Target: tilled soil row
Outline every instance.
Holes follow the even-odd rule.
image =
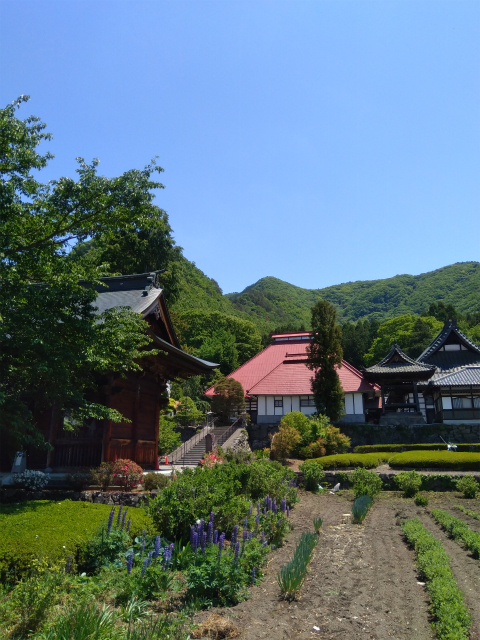
[[[351,502],[343,497],[329,494],[318,496],[302,492],[300,502],[291,513],[292,521],[295,526],[284,547],[273,552],[261,584],[251,589],[251,598],[235,607],[217,612],[232,618],[241,631],[242,640],[270,639],[301,640],[314,637],[326,640],[365,638],[380,640],[395,638],[399,640],[432,640],[433,633],[429,623],[428,600],[424,587],[418,583],[414,562],[414,554],[405,544],[400,527],[396,523],[396,509],[391,500],[378,499],[366,520],[365,526],[350,524]],[[297,601],[289,603],[281,599],[276,576],[280,568],[292,555],[302,531],[313,530],[312,517],[320,514],[324,521],[320,538],[310,565],[307,577]],[[204,620],[212,611],[199,614],[197,622]],[[415,514],[424,512],[410,503]]]

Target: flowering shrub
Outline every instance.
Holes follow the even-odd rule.
[[[205,454],[204,458],[200,460],[200,464],[204,467],[208,468],[212,468],[216,464],[220,464],[224,462],[224,460],[217,450]]]
[[[124,459],[117,459],[113,465],[113,475],[116,483],[125,489],[125,491],[129,491],[138,486],[143,478],[143,469],[133,461]]]
[[[38,490],[42,489],[47,485],[49,480],[49,476],[41,471],[26,470],[21,473],[17,473],[13,474],[14,482],[17,485],[24,488],[32,490]]]

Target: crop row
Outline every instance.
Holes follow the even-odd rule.
[[[479,513],[472,510],[467,509],[463,506],[457,505],[455,508],[461,511],[467,515],[471,517],[480,521],[480,515]]]
[[[456,518],[444,510],[438,509],[432,509],[431,513],[433,517],[448,534],[452,538],[458,542],[463,542],[467,548],[476,558],[480,558],[480,534],[471,531],[466,523]]]
[[[457,585],[449,564],[449,559],[441,543],[439,543],[417,518],[405,521],[402,526],[403,533],[417,554],[417,566],[421,575],[426,579],[426,585],[431,601],[431,607],[436,619],[434,624],[437,635],[440,640],[467,640],[469,636],[469,629],[471,625],[471,618],[463,599],[463,594]]]

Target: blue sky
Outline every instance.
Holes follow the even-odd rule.
[[[327,1],[237,0],[205,1],[3,0],[0,6],[0,97],[3,105],[24,93],[33,98],[19,113],[40,115],[55,138],[48,146],[56,157],[43,173],[46,179],[75,174],[75,157],[100,158],[100,172],[111,176],[146,164],[157,155],[166,189],[159,192],[156,203],[168,211],[177,243],[184,247],[184,254],[228,292],[238,291],[268,274],[309,289],[353,280],[389,277],[399,273],[417,274],[456,262],[479,259],[480,149],[480,2],[476,0]]]

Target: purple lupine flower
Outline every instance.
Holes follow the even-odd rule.
[[[203,520],[205,519],[201,519],[199,524],[198,527],[197,531],[199,535],[199,540],[200,542],[203,536],[204,528],[205,521]]]
[[[281,509],[282,513],[284,513],[286,509],[287,505],[286,497],[284,497],[281,501]]]
[[[268,498],[268,507],[271,512],[272,509],[272,500],[269,496]]]
[[[260,515],[261,511],[260,502],[259,500],[257,503],[257,515]]]
[[[204,555],[206,552],[207,534],[208,533],[204,531],[202,535],[201,542],[201,550]]]
[[[117,517],[116,525],[118,529],[119,525],[120,527],[121,516],[123,507],[124,506],[120,505]]]
[[[213,534],[213,544],[217,544],[218,540],[219,532],[218,534],[218,529],[215,529],[214,533]]]
[[[129,533],[131,524],[131,520],[130,517],[127,523],[126,532]]]
[[[157,536],[155,541],[153,557],[156,559],[157,559],[160,553],[161,544],[161,540],[160,536]]]
[[[192,549],[193,547],[193,543],[195,532],[195,527],[193,524],[190,529],[190,542]]]
[[[262,544],[265,544],[266,542],[264,531],[262,531],[261,534],[261,540]]]
[[[133,549],[127,558],[127,573],[130,574],[133,566],[134,558],[134,556]]]
[[[218,545],[219,551],[219,555],[220,555],[224,546],[225,538],[225,533],[222,532],[222,533],[219,538]]]
[[[146,532],[144,529],[142,532],[142,540],[141,555],[143,555],[145,549],[146,541]]]
[[[275,513],[273,514],[277,514],[278,509],[277,508],[276,500],[274,497],[272,504],[272,511]]]
[[[289,517],[290,513],[290,509],[288,505],[287,505],[286,509],[287,517]]]
[[[236,542],[235,547],[234,558],[234,560],[235,564],[237,562],[240,548],[240,542]]]
[[[107,534],[110,534],[111,528],[112,528],[115,511],[115,507],[112,507],[112,508],[109,515],[107,530]]]
[[[251,516],[252,514],[253,509],[253,505],[251,503],[249,509],[249,514],[247,515]]]
[[[269,498],[268,494],[267,494],[264,499],[264,506],[267,507],[268,507],[268,502]]]
[[[260,514],[258,514],[255,516],[255,520],[257,527],[259,524],[260,518]]]
[[[254,584],[255,583],[256,569],[254,568],[252,569],[251,584]]]
[[[234,528],[231,538],[231,539],[230,543],[232,548],[235,546],[237,539],[238,533],[238,529],[239,529],[238,525],[235,525]]]
[[[195,532],[193,534],[192,544],[192,548],[195,553],[197,552],[198,544],[198,534],[199,533]]]
[[[126,517],[128,509],[127,507],[124,512],[123,511],[121,526],[121,530],[123,531],[125,524]]]
[[[212,524],[213,526],[215,515],[216,514],[212,511],[210,514],[210,521]]]
[[[207,532],[206,536],[208,544],[210,544],[212,543],[213,533],[213,522],[210,520],[208,523]]]
[[[147,556],[144,561],[144,563],[141,572],[141,577],[144,577],[146,570],[150,564],[151,562],[151,558]]]
[[[248,527],[248,520],[247,515],[244,520],[244,529],[247,529]]]

